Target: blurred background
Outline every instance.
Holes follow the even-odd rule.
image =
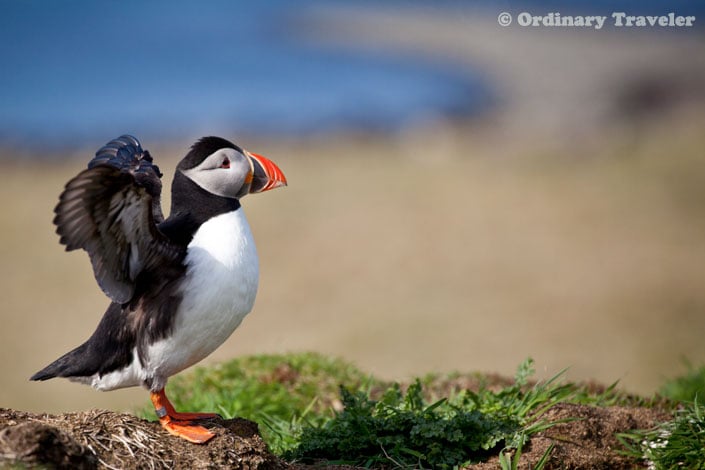
[[[108,302],[95,283],[85,252],[64,253],[52,226],[53,208],[65,182],[82,169],[98,147],[122,133],[134,133],[153,154],[169,185],[175,165],[197,138],[217,134],[276,161],[288,177],[290,187],[244,200],[261,258],[260,290],[254,311],[207,363],[247,354],[310,350],[343,357],[384,379],[404,379],[429,372],[484,371],[510,375],[522,360],[532,355],[542,378],[568,366],[570,380],[619,381],[624,390],[650,395],[667,379],[685,371],[684,360],[701,365],[705,356],[705,3],[688,1],[553,2],[373,1],[104,1],[72,0],[61,2],[1,0],[0,5],[0,150],[2,230],[0,234],[0,407],[55,412],[92,408],[131,409],[146,402],[145,391],[134,389],[103,393],[61,380],[30,384],[27,377],[90,336]],[[515,18],[524,11],[539,15],[611,15],[615,10],[637,15],[695,15],[694,27],[615,28],[609,18],[604,29],[521,27]],[[496,20],[502,11],[516,20],[505,28]]]

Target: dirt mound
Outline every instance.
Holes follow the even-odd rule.
[[[0,408],[0,464],[18,461],[30,465],[77,469],[110,468],[130,469],[141,468],[190,468],[303,469],[309,467],[286,463],[270,453],[259,435],[257,424],[243,419],[222,420],[217,418],[203,423],[217,434],[207,445],[195,445],[169,435],[157,423],[144,420],[131,415],[98,410],[58,415],[40,415]],[[640,428],[647,428],[667,419],[668,415],[658,410],[648,408],[616,407],[599,408],[579,405],[560,404],[553,407],[542,417],[549,421],[571,419],[571,421],[557,425],[532,438],[530,445],[524,449],[519,468],[534,466],[550,445],[554,446],[547,468],[578,469],[611,469],[632,468],[638,464],[615,452],[620,448],[614,434]],[[485,463],[469,467],[480,470],[500,468],[496,457]]]
[[[533,468],[552,443],[554,447],[546,466],[547,469],[628,469],[639,468],[639,463],[646,469],[646,462],[636,462],[618,452],[621,447],[615,435],[636,429],[650,428],[670,418],[668,414],[658,409],[631,407],[598,407],[569,404],[557,404],[540,417],[548,422],[567,420],[567,422],[556,425],[537,435],[533,436],[528,447],[523,450],[519,468]],[[500,469],[498,458],[493,458],[488,462],[471,467],[476,470]]]
[[[18,461],[31,465],[44,465],[54,468],[86,469],[103,468],[135,469],[210,468],[284,469],[289,467],[269,452],[259,434],[257,424],[243,419],[222,420],[217,418],[203,422],[216,433],[216,437],[206,445],[195,445],[165,433],[157,422],[150,422],[131,415],[98,410],[58,415],[39,415],[0,408],[0,463]]]

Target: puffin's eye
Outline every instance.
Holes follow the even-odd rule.
[[[221,164],[220,167],[221,168],[227,169],[230,168],[230,160],[226,157]]]

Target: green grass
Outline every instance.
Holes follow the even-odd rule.
[[[656,470],[679,469],[683,468],[694,469],[705,469],[705,407],[699,403],[705,395],[705,365],[697,367],[686,361],[686,373],[668,381],[662,386],[659,393],[676,403],[681,403],[681,407],[674,412],[673,420],[660,424],[652,429],[638,430],[618,436],[625,448],[624,453],[634,458],[648,461],[650,467]]]
[[[618,437],[625,447],[625,454],[638,459],[643,459],[650,463],[649,467],[657,470],[680,469],[705,469],[705,407],[695,401],[675,413],[674,419],[649,430],[640,430],[619,435]]]
[[[683,361],[687,370],[685,374],[670,380],[663,385],[658,393],[675,401],[686,402],[691,402],[700,397],[701,401],[705,396],[705,365],[696,368],[691,362]]]
[[[168,385],[168,393],[177,409],[188,411],[216,411],[226,418],[238,416],[258,422],[264,439],[275,453],[291,460],[310,461],[320,459],[366,466],[381,465],[404,468],[448,468],[499,454],[503,468],[516,468],[521,458],[521,451],[533,435],[555,424],[541,419],[543,411],[560,402],[602,405],[627,403],[634,398],[616,392],[614,386],[597,390],[561,381],[562,371],[544,382],[532,382],[533,361],[528,359],[518,367],[514,380],[503,382],[501,386],[480,376],[429,376],[415,380],[407,386],[387,383],[366,374],[344,361],[310,353],[245,357],[209,367],[201,367],[173,379]],[[472,390],[457,385],[470,377],[477,380]],[[141,414],[152,419],[154,410],[145,406]],[[550,457],[550,448],[544,456],[543,463]]]

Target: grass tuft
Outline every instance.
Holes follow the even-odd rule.
[[[675,413],[674,419],[649,430],[639,430],[618,435],[619,439],[626,449],[623,453],[636,459],[641,459],[646,461],[649,467],[655,470],[682,468],[693,469],[705,469],[705,407],[695,401]]]

